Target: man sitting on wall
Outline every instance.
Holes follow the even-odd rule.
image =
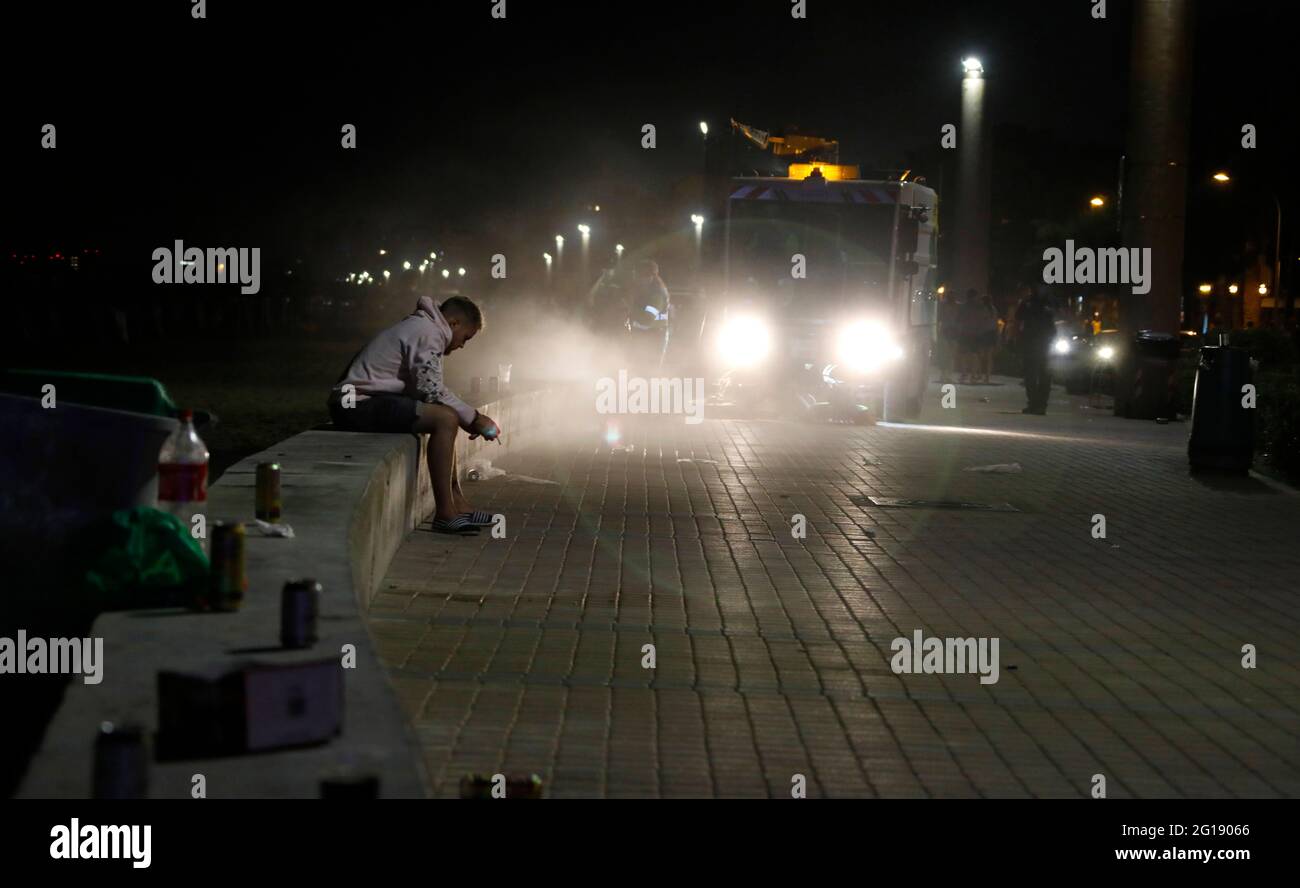
[[[443,377],[442,358],[461,348],[484,327],[482,312],[477,305],[466,297],[454,296],[436,306],[431,297],[422,296],[412,314],[379,334],[355,356],[332,390],[327,404],[334,424],[345,430],[367,432],[412,432],[429,434],[427,461],[436,507],[432,529],[445,534],[475,534],[477,527],[492,524],[491,514],[473,511],[461,488],[456,472],[455,449],[457,432],[462,428],[473,438],[497,438],[501,431],[494,421],[471,407],[446,387]]]

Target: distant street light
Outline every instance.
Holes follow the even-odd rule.
[[[588,237],[590,233],[590,227],[585,224],[579,224],[576,229],[583,235],[584,239]]]
[[[378,251],[380,256],[382,256],[387,254],[387,250],[382,248]]]
[[[548,267],[552,264],[553,258],[549,252],[544,252],[543,255],[545,261]]]
[[[621,259],[625,249],[623,245],[620,243],[615,245],[616,256]]]
[[[436,260],[437,256],[436,252],[431,252],[429,255],[429,259],[432,260]]]
[[[1105,199],[1100,196],[1094,196],[1089,202],[1092,207],[1097,208],[1102,208],[1105,204]]]
[[[1272,289],[1276,297],[1281,292],[1280,286],[1282,212],[1281,203],[1276,193],[1269,193],[1275,203],[1276,215],[1276,224],[1274,245],[1275,257],[1272,284]],[[1218,171],[1212,175],[1213,180],[1219,183],[1227,183],[1231,181],[1231,176],[1225,171]],[[1287,301],[1287,309],[1289,314],[1294,295],[1294,291]],[[1258,292],[1263,296],[1269,291],[1262,283]]]
[[[403,264],[403,269],[406,270],[410,270],[411,266],[411,265],[410,261],[404,261]]]
[[[450,274],[449,270],[444,268],[441,273],[444,279],[449,278]]]
[[[692,214],[690,218],[693,224],[698,228],[702,226],[705,220],[703,216],[699,214]]]
[[[382,274],[385,279],[389,279],[391,275],[391,273],[389,270],[385,269]]]
[[[962,60],[962,64],[967,78],[977,79],[981,77],[984,71],[982,64],[978,58],[970,57]]]
[[[1212,292],[1212,285],[1208,284],[1201,284],[1198,289],[1200,293],[1204,294],[1208,294]]]
[[[702,121],[698,124],[702,135],[707,136],[709,131],[708,125],[706,121]]]
[[[1228,292],[1233,295],[1236,295],[1239,291],[1239,286],[1236,284],[1231,284],[1228,288]]]
[[[467,270],[463,267],[458,267],[457,272],[458,276],[465,276]]]
[[[1258,293],[1261,295],[1267,295],[1269,291],[1268,285],[1261,283],[1258,288]]]

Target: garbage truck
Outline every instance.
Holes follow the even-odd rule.
[[[710,356],[719,401],[751,405],[774,401],[849,420],[905,420],[918,415],[927,383],[929,361],[936,334],[938,194],[910,172],[864,178],[857,166],[838,163],[838,142],[814,136],[773,136],[732,120],[733,131],[787,162],[782,173],[727,176],[718,291],[712,295],[703,345]]]

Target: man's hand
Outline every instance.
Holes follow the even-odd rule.
[[[491,440],[495,439],[499,440],[500,430],[499,426],[489,417],[483,414],[476,412],[475,417],[468,430],[470,439],[474,439],[481,436]]]

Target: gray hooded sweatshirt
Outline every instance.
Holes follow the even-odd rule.
[[[372,394],[400,394],[428,403],[440,403],[454,408],[463,425],[470,425],[477,411],[447,388],[443,378],[442,364],[445,351],[452,335],[450,327],[431,297],[422,296],[413,313],[375,337],[353,360],[332,391],[332,398],[341,397],[343,385],[352,384],[359,401]]]

